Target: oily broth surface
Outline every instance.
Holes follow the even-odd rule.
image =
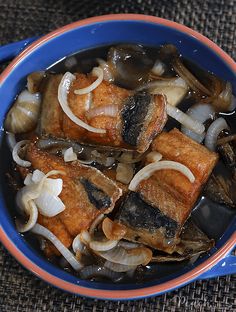
[[[195,222],[210,238],[214,238],[216,241],[220,239],[236,214],[236,209],[229,208],[224,205],[217,204],[209,199],[207,195],[200,198],[194,208],[192,213],[192,217]],[[105,59],[110,46],[104,46],[82,51],[74,54],[50,66],[47,70],[56,73],[65,73],[66,71],[75,72],[81,72],[86,73],[91,71],[94,66],[97,66],[96,58],[101,58]],[[134,277],[126,280],[122,280],[122,283],[128,283],[132,282],[139,283],[146,281],[151,281],[158,280],[172,274],[192,266],[188,261],[181,261],[183,262],[152,264],[148,265],[144,268],[140,269]],[[8,185],[6,178],[6,172],[12,172],[11,159],[11,155],[4,136],[1,144],[2,154],[2,163],[0,175],[0,182],[3,190],[5,202],[13,219],[16,217],[15,200],[12,194],[12,190]],[[28,243],[38,252],[44,257],[43,253],[40,249],[38,241],[32,234],[26,232],[23,236]],[[234,111],[230,116],[223,116],[229,124],[233,133],[236,133],[236,119]],[[185,112],[194,102],[190,95],[186,97],[178,107]],[[147,47],[147,55],[155,61],[158,51],[158,47]],[[229,170],[220,162],[215,171],[227,176],[230,174]],[[167,131],[175,127],[180,128],[179,124],[173,120],[169,118],[165,128]],[[194,71],[202,76],[202,71],[195,65],[188,61],[194,67]],[[59,265],[58,261],[52,260],[55,265]],[[106,279],[102,282],[109,282]],[[204,253],[203,257],[207,256]]]

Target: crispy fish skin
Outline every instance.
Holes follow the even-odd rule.
[[[42,107],[40,119],[40,132],[43,134],[52,134],[58,137],[63,136],[62,126],[63,118],[63,113],[58,101],[58,87],[60,82],[62,78],[62,75],[50,75],[45,84],[42,94],[43,94],[42,103]]]
[[[180,172],[173,170],[162,170],[154,172],[152,176],[147,179],[140,182],[133,197],[128,196],[117,217],[118,222],[125,225],[128,229],[125,238],[129,240],[134,240],[135,234],[139,237],[139,241],[150,246],[170,253],[174,251],[174,246],[178,241],[181,230],[183,225],[187,219],[203,187],[210,175],[218,159],[217,154],[210,151],[203,146],[195,142],[183,134],[178,129],[174,129],[167,133],[162,133],[152,142],[152,150],[161,153],[164,159],[178,162],[188,167],[193,173],[196,180],[192,183]],[[139,204],[141,210],[135,209],[135,203],[137,197],[141,198],[144,202]],[[134,219],[141,220],[145,219],[146,214],[146,225],[139,222],[134,223]],[[153,227],[153,219],[159,221]],[[168,233],[169,226],[172,230],[171,236]],[[171,245],[167,240],[171,237]],[[162,219],[164,215],[167,219]],[[157,210],[155,214],[153,209]],[[166,244],[168,242],[170,249]],[[143,208],[146,212],[144,214]]]
[[[140,194],[136,192],[130,192],[121,206],[116,217],[116,222],[125,226],[126,230],[125,238],[132,241],[142,243],[156,249],[160,249],[170,253],[172,252],[173,248],[178,241],[176,237],[176,233],[179,229],[179,226],[177,222],[164,214],[161,211],[157,206],[154,206],[146,202]]]
[[[133,95],[135,97],[134,92],[117,86],[104,81],[95,89],[90,94],[78,95],[73,91],[89,86],[96,78],[90,75],[80,74],[75,74],[76,78],[72,84],[68,96],[68,103],[70,108],[75,115],[86,123],[96,128],[106,129],[106,133],[102,134],[88,131],[72,122],[61,109],[57,97],[57,91],[61,77],[56,78],[52,75],[53,83],[49,81],[46,87],[42,107],[42,114],[40,124],[41,133],[57,137],[66,138],[88,143],[124,148],[140,152],[144,152],[149,146],[153,138],[161,131],[165,124],[167,119],[166,110],[166,102],[164,96],[160,95],[150,96],[150,100],[142,105],[142,100],[140,105],[136,105],[140,108],[135,112],[131,111]],[[108,116],[103,114],[88,118],[87,110],[96,108],[109,105],[118,105],[118,111],[117,116]],[[133,134],[131,141],[129,133],[134,123],[136,128]],[[127,123],[124,117],[128,119],[131,126],[126,127]],[[52,97],[54,98],[52,105],[49,109],[49,104]],[[50,108],[50,114],[46,113]],[[134,117],[136,121],[131,122]],[[91,103],[89,105],[89,99],[91,99]],[[139,113],[142,109],[142,114]]]
[[[145,152],[156,135],[161,132],[167,120],[166,105],[166,100],[165,96],[161,95],[151,95],[146,92],[138,92],[127,99],[121,112],[123,125],[122,134],[124,141],[132,146],[136,147],[138,152],[142,153]]]
[[[65,235],[64,228],[65,228],[71,237],[74,237],[83,230],[87,230],[95,218],[100,214],[112,211],[116,202],[122,194],[122,190],[112,181],[95,168],[82,165],[78,162],[66,163],[59,157],[39,150],[34,144],[30,144],[27,151],[27,159],[31,162],[34,169],[38,169],[44,172],[45,174],[52,170],[59,170],[64,172],[64,174],[58,174],[53,177],[63,179],[63,188],[61,193],[59,196],[65,205],[65,210],[58,215],[57,217],[64,227],[60,226],[59,228],[53,225],[53,219],[41,216],[39,220],[42,224],[50,224],[53,233],[60,239],[62,238],[64,242],[68,242],[64,240]],[[86,180],[86,186],[84,183]],[[56,233],[54,233],[56,227]]]

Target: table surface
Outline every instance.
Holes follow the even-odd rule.
[[[202,33],[219,45],[236,60],[236,0],[203,0],[197,1],[179,0],[118,0],[114,1],[106,0],[101,1],[87,0],[47,0],[0,0],[0,45],[5,44],[32,36],[44,34],[61,26],[80,19],[92,16],[114,13],[136,13],[149,14],[176,21],[192,28]],[[16,312],[63,311],[67,312],[74,311],[98,312],[139,311],[151,312],[156,311],[236,311],[236,276],[228,276],[202,281],[196,281],[178,290],[156,297],[136,301],[112,302],[88,299],[63,292],[45,283],[34,276],[25,269],[0,245],[0,312]]]

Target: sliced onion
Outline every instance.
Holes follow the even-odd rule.
[[[35,170],[34,170],[33,174],[29,173],[26,177],[24,181],[24,184],[27,185],[41,183],[39,182],[44,178],[44,179],[44,181],[42,187],[42,192],[45,191],[55,196],[57,196],[61,193],[63,186],[63,180],[59,178],[55,179],[49,178],[45,178],[45,174],[41,171],[37,169]],[[60,173],[62,172],[58,172],[56,173]]]
[[[56,179],[48,178],[44,181],[43,187],[43,191],[44,190],[55,196],[57,196],[61,193],[63,186],[63,180],[59,178]]]
[[[38,208],[39,212],[43,215],[47,217],[53,217],[65,210],[65,206],[59,197],[47,192],[44,191],[34,200]]]
[[[90,109],[92,105],[92,101],[93,97],[92,92],[90,92],[87,94],[87,98],[85,102],[85,110],[88,111]]]
[[[85,230],[81,232],[80,235],[80,239],[82,242],[83,243],[86,245],[90,245],[89,244],[91,240],[91,237],[88,231]]]
[[[24,185],[29,185],[33,183],[32,180],[32,173],[31,173],[27,174],[27,175],[24,180]]]
[[[173,63],[173,65],[174,69],[179,76],[183,79],[184,79],[191,89],[199,93],[199,92],[205,95],[210,96],[212,95],[210,91],[203,85],[197,79],[184,65],[179,58],[176,58]]]
[[[13,151],[14,146],[16,145],[16,141],[15,134],[10,132],[7,132],[6,134],[6,138],[8,146],[11,151]]]
[[[105,116],[116,117],[119,111],[119,109],[118,105],[112,104],[111,105],[107,105],[95,107],[87,111],[86,114],[87,119],[91,119],[98,116]]]
[[[44,175],[38,183],[31,183],[25,186],[17,192],[17,204],[21,211],[25,211],[27,214],[28,205],[31,200],[35,200],[41,196],[42,189],[43,189],[44,182],[45,182],[48,176],[53,175],[60,174],[58,173],[63,174],[63,171],[53,170]],[[56,204],[54,199],[53,204],[52,210],[54,214],[56,209],[58,211],[62,209],[62,205],[61,202]],[[40,208],[44,207],[44,214],[46,213],[45,210],[48,205],[46,205],[47,200],[46,202],[43,197],[42,199],[41,197],[41,203],[43,203],[45,205]],[[39,169],[35,176],[39,176],[41,172],[40,173]],[[50,193],[48,193],[52,196],[55,196]],[[45,193],[45,189],[43,193],[44,195]],[[50,214],[50,211],[47,213]],[[32,175],[31,180],[33,176],[34,175]]]
[[[165,72],[166,66],[164,63],[157,59],[152,69],[151,70],[152,73],[158,76],[160,76]]]
[[[213,118],[215,112],[213,106],[209,104],[204,104],[200,103],[195,105],[194,105],[189,108],[186,113],[188,116],[202,123],[206,122],[209,118]],[[181,128],[182,133],[183,133],[197,142],[200,143],[204,140],[205,134],[206,133],[198,134],[196,133],[183,126]]]
[[[64,153],[64,160],[65,162],[69,162],[77,160],[77,156],[75,152],[74,154],[73,148],[71,147],[67,149],[66,149]]]
[[[115,282],[123,277],[123,274],[121,273],[116,272],[112,271],[105,267],[103,267],[96,265],[91,265],[83,268],[80,272],[80,274],[81,278],[86,279],[88,279],[96,277],[104,277],[109,279]]]
[[[140,90],[144,90],[144,89],[148,90],[152,94],[163,94],[167,97],[167,102],[173,106],[177,106],[179,104],[186,94],[188,90],[188,86],[184,80],[182,78],[178,77],[179,78],[172,78],[161,80],[155,80],[150,82],[137,89]]]
[[[118,246],[110,250],[101,252],[97,252],[97,254],[101,256],[103,258],[111,262],[126,265],[130,265],[134,266],[141,265],[145,265],[151,261],[152,257],[152,252],[149,248],[143,247],[135,248],[127,250],[124,248]]]
[[[111,262],[107,260],[104,264],[104,268],[105,267],[115,272],[126,272],[131,270],[136,269],[136,266],[128,265],[124,265],[116,263]]]
[[[105,217],[105,216],[104,214],[100,214],[100,216],[99,214],[97,218],[95,218],[95,219],[92,223],[89,230],[89,234],[92,235],[93,235],[95,230],[100,223],[102,222]]]
[[[214,151],[216,147],[216,144],[218,136],[222,130],[230,129],[224,118],[220,117],[221,118],[216,119],[209,127],[207,131],[204,144],[209,150]]]
[[[140,245],[141,244],[127,241],[121,240],[118,245],[121,247],[125,248],[126,249],[131,249],[139,247]]]
[[[32,233],[42,236],[50,241],[64,257],[73,268],[75,271],[79,271],[83,266],[75,257],[69,250],[69,249],[65,247],[65,246],[53,233],[43,226],[37,223],[36,223],[34,227],[31,230]]]
[[[133,177],[134,173],[134,169],[132,164],[118,163],[116,170],[116,180],[124,184],[129,184],[131,180]]]
[[[131,152],[123,152],[120,157],[116,157],[116,161],[117,160],[123,163],[130,164],[136,163],[141,161],[141,160],[143,156],[143,154],[138,155],[136,158],[133,158],[133,153]]]
[[[112,82],[114,81],[114,78],[112,74],[108,63],[103,60],[104,59],[97,58],[97,61],[100,67],[102,68],[104,77],[103,78],[105,81]]]
[[[21,233],[27,232],[28,231],[32,229],[35,225],[37,221],[38,217],[38,210],[33,200],[30,200],[24,208],[24,210],[27,216],[29,217],[27,223],[22,224],[19,220],[16,220],[16,224],[17,230]]]
[[[116,240],[112,240],[100,241],[92,240],[91,242],[90,240],[89,246],[92,250],[97,251],[107,251],[115,247],[118,243],[118,241]]]
[[[179,122],[184,126],[189,129],[198,134],[200,134],[204,133],[205,129],[205,127],[203,124],[196,120],[190,117],[177,108],[167,103],[167,114]]]
[[[159,152],[153,151],[149,153],[148,153],[146,157],[147,162],[156,162],[161,160],[162,158],[162,156]]]
[[[32,183],[39,183],[45,176],[45,174],[41,171],[37,169],[35,170],[34,171],[32,175]]]
[[[74,239],[72,243],[72,248],[75,254],[79,251],[82,253],[84,250],[85,245],[84,245],[82,241],[81,242],[80,234],[78,234]]]
[[[114,222],[107,217],[103,220],[102,227],[103,232],[108,239],[113,240],[119,240],[123,238],[125,236],[126,232],[126,228],[124,225]]]
[[[80,95],[86,94],[93,91],[95,89],[102,83],[103,79],[103,70],[99,67],[94,67],[92,71],[92,75],[95,76],[97,76],[97,79],[90,85],[84,88],[78,89],[74,91],[75,94]]]
[[[12,154],[13,159],[19,166],[24,167],[29,167],[31,166],[31,162],[27,161],[21,159],[18,154],[19,154],[19,150],[24,146],[28,144],[31,141],[27,140],[23,140],[17,143],[16,144],[13,149]]]
[[[76,116],[74,114],[69,107],[67,99],[67,94],[69,93],[69,89],[71,85],[71,84],[76,78],[72,73],[66,72],[62,78],[58,90],[58,100],[63,111],[74,123],[91,132],[98,133],[106,133],[106,129],[101,129],[95,128],[87,124]]]
[[[180,172],[188,178],[191,183],[195,182],[195,178],[193,174],[189,168],[182,164],[178,162],[173,161],[169,161],[163,160],[165,161],[161,161],[149,164],[136,173],[136,174],[132,180],[129,185],[129,190],[134,191],[135,191],[140,182],[149,178],[155,171],[159,170],[168,169],[175,170]]]

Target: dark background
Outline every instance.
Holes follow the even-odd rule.
[[[236,0],[208,0],[204,1],[172,0],[148,0],[144,1],[140,0],[112,1],[108,0],[100,1],[89,0],[85,1],[73,0],[60,1],[26,0],[19,1],[9,0],[0,0],[0,44],[5,44],[32,36],[44,34],[61,26],[83,18],[112,13],[139,13],[153,15],[176,21],[192,28],[202,33],[219,45],[236,60]],[[228,276],[205,281],[197,281],[176,291],[157,297],[136,301],[112,302],[88,299],[65,293],[48,285],[34,276],[18,264],[0,244],[0,312],[37,312],[45,311],[66,312],[75,311],[96,312],[141,311],[145,312],[154,311],[214,311],[236,311],[236,276]]]

